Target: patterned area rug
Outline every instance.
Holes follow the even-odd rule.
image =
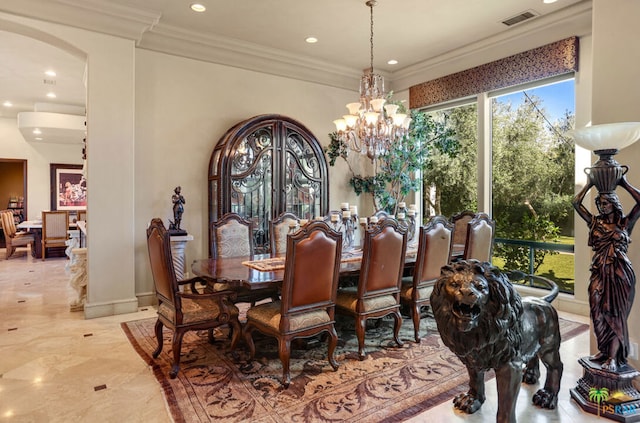
[[[468,376],[465,368],[447,347],[443,346],[432,318],[423,319],[421,328],[423,336],[420,344],[413,343],[413,328],[410,319],[404,319],[401,335],[404,345],[398,348],[392,338],[393,320],[381,320],[379,325],[368,324],[366,335],[366,359],[360,362],[357,357],[357,342],[352,320],[338,315],[337,327],[340,339],[336,354],[340,367],[335,373],[327,361],[327,343],[318,341],[294,345],[291,357],[291,386],[286,390],[281,387],[282,370],[275,339],[263,337],[255,331],[256,357],[251,363],[243,344],[233,353],[229,351],[230,342],[226,328],[216,332],[216,343],[208,344],[206,333],[189,332],[184,337],[180,372],[176,379],[168,379],[171,359],[171,332],[165,330],[164,350],[156,361],[151,356],[156,344],[153,330],[155,318],[123,323],[122,327],[136,350],[152,368],[161,386],[175,422],[241,422],[353,422],[362,421],[395,422],[405,420],[447,400],[467,389]],[[568,339],[588,329],[588,325],[560,319],[562,338]]]

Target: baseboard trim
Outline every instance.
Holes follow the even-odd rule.
[[[94,303],[86,302],[84,306],[85,319],[90,319],[109,316],[130,313],[134,313],[138,311],[138,299],[135,298],[117,301],[101,303]]]

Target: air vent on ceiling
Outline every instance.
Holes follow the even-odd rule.
[[[514,25],[530,19],[536,16],[538,16],[538,13],[531,10],[528,10],[510,18],[503,20],[502,23],[508,26],[512,26]]]

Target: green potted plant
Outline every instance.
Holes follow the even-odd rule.
[[[357,195],[364,193],[372,195],[374,210],[382,210],[395,215],[397,211],[398,203],[403,202],[407,195],[420,189],[421,184],[420,173],[426,170],[432,149],[438,149],[448,154],[455,154],[458,145],[455,139],[453,130],[447,127],[446,122],[437,122],[432,117],[421,111],[413,110],[411,114],[411,123],[408,135],[404,137],[400,143],[393,144],[390,149],[380,156],[373,159],[373,175],[362,175],[356,173],[350,161],[352,157],[360,158],[359,153],[349,152],[349,147],[338,136],[337,132],[329,133],[331,142],[325,149],[330,166],[334,166],[338,157],[347,162],[351,175],[349,183]]]

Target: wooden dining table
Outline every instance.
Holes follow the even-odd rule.
[[[232,286],[243,287],[252,290],[267,288],[281,285],[284,275],[284,268],[280,266],[272,266],[274,261],[284,262],[284,256],[272,257],[268,254],[262,254],[252,257],[212,258],[196,260],[192,263],[191,270],[194,275],[213,279],[220,283],[226,283]],[[340,277],[359,275],[361,263],[361,250],[354,250],[343,254],[340,270]],[[416,247],[408,247],[405,257],[405,274],[410,273],[415,265],[417,252]],[[260,266],[261,262],[265,265]]]

